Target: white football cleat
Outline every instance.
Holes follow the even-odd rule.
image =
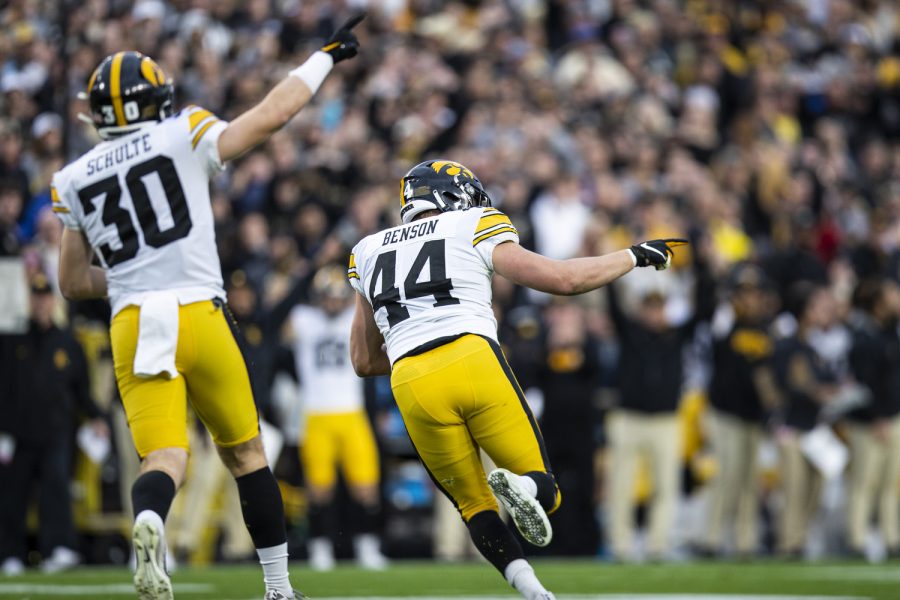
[[[518,476],[505,469],[499,468],[491,472],[488,477],[488,483],[495,496],[509,513],[518,530],[525,540],[534,545],[540,547],[547,546],[552,539],[552,530],[548,517],[538,501],[524,490],[518,480]]]
[[[380,541],[377,536],[370,534],[357,535],[354,542],[357,564],[362,568],[367,570],[378,571],[387,569],[389,565],[389,560],[381,553],[380,546]]]
[[[312,570],[320,572],[332,571],[336,565],[332,543],[330,539],[326,538],[314,538],[309,541],[309,565]]]
[[[173,591],[171,582],[165,570],[165,544],[162,533],[151,522],[140,520],[134,524],[132,539],[136,564],[134,583],[139,600],[173,600]]]
[[[81,563],[80,556],[74,550],[61,546],[54,548],[54,549],[49,557],[43,561],[41,568],[44,573],[53,574],[72,569]]]
[[[3,561],[2,565],[0,565],[0,569],[4,576],[15,576],[22,575],[25,571],[25,565],[21,559],[14,557],[9,557]]]

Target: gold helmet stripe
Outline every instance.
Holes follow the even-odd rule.
[[[121,70],[123,59],[126,53],[124,52],[119,52],[114,55],[112,62],[110,74],[111,96],[115,114],[117,127],[127,125],[127,121],[125,117],[121,93]]]
[[[87,94],[89,95],[92,89],[99,74],[103,67],[102,65],[95,69],[90,78],[87,87]]]
[[[405,183],[405,177],[400,179],[400,192],[401,208],[406,205],[406,201],[404,193]]]

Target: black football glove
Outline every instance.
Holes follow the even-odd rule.
[[[341,61],[355,57],[358,53],[359,43],[352,29],[356,26],[366,17],[366,13],[360,13],[350,18],[339,28],[334,32],[329,40],[321,49],[324,52],[330,54],[335,64]]]
[[[659,239],[647,241],[631,246],[630,250],[635,258],[637,267],[653,266],[657,270],[663,270],[669,267],[671,263],[671,259],[674,255],[672,248],[687,244],[688,240],[677,238],[670,239]]]

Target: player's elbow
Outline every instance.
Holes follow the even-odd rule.
[[[554,271],[555,277],[553,283],[555,290],[553,293],[557,295],[570,296],[582,293],[582,279],[577,269],[571,267],[569,264],[563,263],[563,267]]]
[[[351,354],[351,360],[355,373],[360,377],[370,377],[378,374],[373,361],[367,360],[360,358],[354,358]]]
[[[85,286],[80,283],[77,277],[75,277],[63,270],[60,270],[59,275],[59,287],[62,294],[65,298],[72,301],[81,300],[85,298]]]
[[[362,377],[371,377],[391,374],[390,364],[384,352],[374,353],[365,350],[354,352],[351,349],[351,363],[357,376]]]
[[[263,105],[260,106],[262,115],[261,124],[267,135],[271,135],[285,126],[291,120],[294,115],[289,106],[279,102],[272,98],[267,98]]]
[[[371,365],[363,363],[358,363],[354,362],[353,364],[354,370],[357,376],[362,378],[369,377],[373,375]]]
[[[564,296],[578,294],[581,286],[582,279],[576,269],[572,268],[567,261],[553,261],[545,265],[541,265],[537,268],[532,269],[512,275],[511,279],[515,282],[538,291],[550,294]]]
[[[279,130],[286,126],[293,116],[293,113],[286,110],[281,110],[277,109],[272,111],[269,117],[268,130],[270,134]]]
[[[367,377],[371,375],[372,366],[372,362],[368,357],[368,353],[351,339],[350,357],[352,365],[357,376],[362,377]]]

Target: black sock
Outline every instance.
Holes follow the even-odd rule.
[[[282,497],[276,480],[269,467],[264,467],[258,470],[235,479],[238,488],[245,524],[256,548],[267,548],[283,544],[287,540]]]
[[[330,538],[337,533],[337,513],[335,503],[332,501],[324,503],[310,502],[308,509],[309,538]]]
[[[535,483],[537,487],[537,494],[536,498],[544,510],[548,513],[552,511],[556,504],[558,489],[553,475],[549,473],[538,471],[524,473],[524,476],[531,478]]]
[[[478,513],[470,518],[466,524],[473,542],[481,554],[505,577],[505,569],[513,560],[524,559],[524,554],[520,545],[496,511],[488,510]]]
[[[367,504],[354,501],[354,504],[357,508],[356,512],[357,516],[356,533],[363,534],[377,533],[380,527],[381,508],[379,502]]]
[[[146,510],[155,512],[165,521],[176,492],[175,481],[167,474],[156,469],[142,474],[133,483],[131,492],[134,516]]]

